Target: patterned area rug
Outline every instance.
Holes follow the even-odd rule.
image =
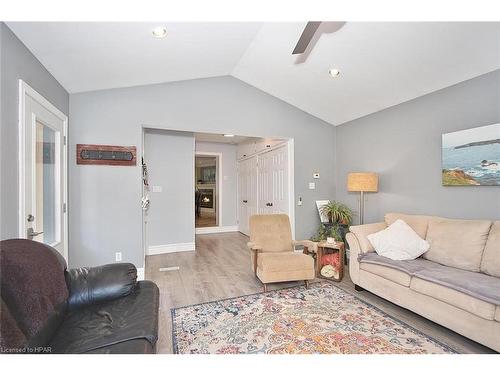
[[[235,354],[240,353],[295,353],[368,354],[366,353],[405,354],[453,353],[452,349],[383,312],[379,309],[342,290],[328,282],[322,282],[311,285],[308,290],[301,286],[178,308],[172,310],[173,341],[174,353],[186,354],[203,353]]]

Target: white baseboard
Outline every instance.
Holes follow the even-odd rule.
[[[230,232],[234,232],[238,231],[238,227],[239,226],[236,225],[232,226],[226,226],[208,227],[196,228],[195,231],[196,234],[204,234],[219,233]]]
[[[189,251],[195,251],[195,245],[194,241],[189,243],[185,243],[169,244],[163,245],[149,246],[147,249],[147,255],[156,255],[160,254],[180,252]]]
[[[145,271],[144,268],[137,268],[137,280],[140,281],[144,280],[145,275]]]

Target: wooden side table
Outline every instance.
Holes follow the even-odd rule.
[[[335,244],[331,244],[325,241],[318,242],[318,248],[316,256],[316,273],[318,278],[322,278],[339,282],[342,280],[344,271],[344,256],[345,250],[343,242],[336,242]],[[323,256],[330,254],[336,253],[337,251],[339,255],[338,270],[338,277],[326,277],[321,274],[322,264],[322,260]]]

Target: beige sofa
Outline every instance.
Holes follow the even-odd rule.
[[[390,213],[385,216],[385,222],[352,226],[346,237],[350,250],[349,273],[358,291],[365,289],[381,297],[421,315],[462,335],[500,352],[500,221],[447,219],[438,217]],[[367,238],[369,234],[382,230],[399,218],[403,220],[430,243],[430,249],[420,258],[408,261],[395,261],[377,255]]]

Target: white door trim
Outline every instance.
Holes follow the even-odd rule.
[[[222,197],[222,153],[218,152],[195,151],[195,160],[197,156],[213,156],[217,157],[217,169],[218,167],[217,176],[217,217],[216,215],[217,225],[214,227],[203,227],[206,228],[216,228],[221,227],[222,210],[221,212],[222,202],[223,198]],[[196,170],[195,173],[195,185],[197,184],[196,177]],[[196,161],[195,163],[195,169],[196,167]]]
[[[68,168],[67,163],[68,157],[67,135],[68,121],[68,117],[20,78],[19,83],[19,106],[18,110],[19,144],[18,162],[19,174],[19,238],[26,238],[26,231],[25,192],[26,188],[25,173],[26,168],[25,151],[25,134],[26,130],[25,121],[25,108],[26,96],[30,97],[50,112],[60,119],[63,123],[63,157],[62,166],[65,176],[63,183],[63,203],[66,204],[66,209],[63,213],[64,228],[64,257],[68,262],[68,215],[69,209],[67,199],[67,189]]]
[[[292,236],[293,241],[296,239],[295,234],[295,205],[294,174],[294,138],[288,140],[287,144],[288,152],[288,171],[289,199],[289,215],[291,226]]]

